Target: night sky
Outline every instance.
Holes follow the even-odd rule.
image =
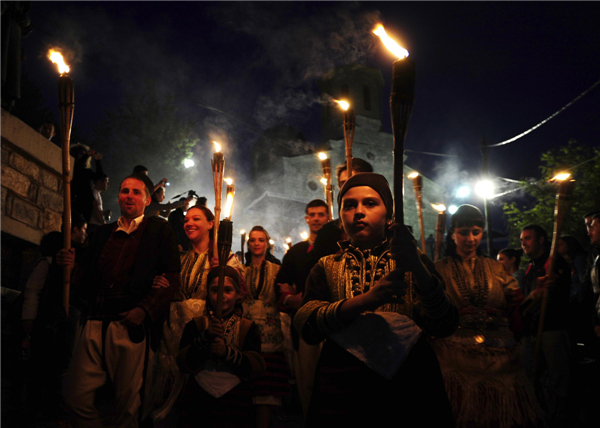
[[[129,86],[147,77],[158,78],[166,90],[173,92],[182,111],[199,119],[200,146],[194,149],[199,161],[209,170],[208,160],[202,156],[212,151],[210,130],[219,129],[226,137],[231,158],[242,174],[250,168],[242,161],[257,137],[256,131],[284,121],[300,129],[310,143],[320,144],[320,107],[316,80],[331,67],[357,62],[383,70],[384,81],[384,130],[391,132],[388,102],[392,57],[371,32],[376,23],[383,23],[389,35],[403,45],[417,65],[417,96],[405,148],[460,156],[452,158],[408,153],[408,165],[441,182],[448,183],[448,175],[475,178],[482,163],[478,145],[484,135],[492,144],[516,136],[554,113],[600,79],[600,8],[596,2],[570,3],[476,3],[430,2],[298,3],[67,2],[32,2],[30,16],[35,29],[22,43],[27,57],[22,67],[40,87],[49,107],[56,110],[56,71],[45,56],[49,44],[66,48],[72,55],[72,75],[76,85],[75,126],[84,133],[103,116],[104,109],[119,104]],[[543,151],[566,144],[570,138],[593,146],[600,143],[600,85],[574,105],[537,130],[507,146],[490,150],[490,169],[494,175],[516,179],[539,176],[538,163]],[[198,104],[215,107],[250,125],[245,127]],[[106,169],[118,181],[125,172],[111,170],[107,163]]]

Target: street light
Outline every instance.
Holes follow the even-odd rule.
[[[195,162],[191,159],[185,159],[183,162],[184,166],[186,169],[195,166]]]
[[[470,195],[471,191],[470,187],[465,185],[460,187],[459,187],[456,193],[457,197],[460,198],[466,198]]]
[[[488,199],[493,199],[494,195],[494,186],[492,182],[488,180],[481,180],[476,184],[475,189],[476,193],[483,198]]]

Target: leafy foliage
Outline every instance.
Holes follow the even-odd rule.
[[[521,182],[532,203],[524,207],[520,207],[515,203],[508,204],[503,208],[509,223],[510,238],[510,245],[519,246],[519,237],[522,227],[528,224],[537,224],[545,228],[550,236],[553,231],[557,186],[546,182],[560,172],[568,170],[576,181],[571,207],[566,216],[561,234],[575,236],[584,246],[587,240],[583,217],[587,212],[600,209],[600,148],[578,143],[572,139],[567,145],[544,153],[541,157],[542,166],[540,166],[541,176],[539,180],[530,182]]]
[[[187,171],[182,164],[183,160],[192,155],[192,149],[198,141],[198,137],[194,129],[195,121],[180,117],[172,93],[162,94],[155,81],[147,80],[139,88],[131,90],[127,95],[123,104],[106,112],[106,118],[93,127],[94,140],[93,147],[105,154],[104,165],[118,180],[131,173],[135,165],[142,164],[148,168],[151,176],[157,181],[163,177],[168,177],[170,181],[177,181],[187,177],[193,171]]]

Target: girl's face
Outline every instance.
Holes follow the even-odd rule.
[[[515,262],[515,258],[513,257],[511,258],[507,256],[507,255],[503,253],[499,253],[497,257],[498,262],[500,262],[503,266],[506,273],[510,274]]]
[[[239,298],[239,295],[235,288],[233,281],[228,277],[224,277],[224,286],[223,297],[222,312],[223,316],[229,315],[234,309],[235,305]],[[218,283],[218,276],[210,283],[208,292],[210,301],[214,309],[217,305]]]
[[[192,243],[197,243],[209,238],[209,232],[213,227],[215,221],[208,221],[203,211],[197,208],[193,208],[187,211],[184,221],[184,231]]]
[[[259,257],[265,255],[267,250],[268,246],[267,238],[265,233],[261,231],[251,231],[249,239],[249,249],[252,255]]]
[[[452,238],[456,244],[457,248],[457,254],[463,258],[466,259],[470,258],[476,255],[476,252],[482,238],[483,229],[478,226],[472,226],[466,227],[455,228]]]

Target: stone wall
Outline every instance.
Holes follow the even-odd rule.
[[[63,205],[62,186],[62,158],[61,149],[15,117],[2,109],[1,129],[1,230],[5,233],[38,246],[43,235],[51,231],[61,231]]]

